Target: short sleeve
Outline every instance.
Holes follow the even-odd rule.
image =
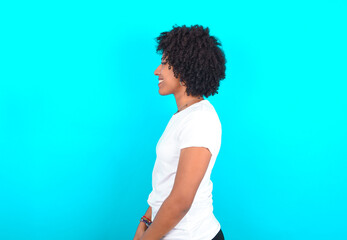
[[[219,150],[221,141],[221,128],[220,123],[213,114],[207,111],[196,111],[192,112],[182,124],[179,130],[178,135],[178,144],[180,149],[191,147],[204,147],[209,149],[212,155],[217,154]]]

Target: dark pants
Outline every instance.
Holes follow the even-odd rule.
[[[220,230],[217,234],[212,240],[224,240],[224,236],[222,231],[220,228]]]

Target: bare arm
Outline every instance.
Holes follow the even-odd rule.
[[[140,240],[159,240],[173,228],[176,226],[189,210],[193,202],[195,195],[208,167],[211,156],[210,152],[207,148],[199,147],[189,147],[181,150],[181,152],[173,188],[170,194],[163,203],[151,225],[145,232]]]
[[[140,222],[136,231],[134,238],[134,240],[137,240],[141,238],[144,233],[147,229],[147,227],[145,223],[144,222]],[[149,219],[151,219],[152,211],[152,210],[151,206],[149,206],[145,214],[145,216]],[[139,219],[140,221],[140,216]]]
[[[152,216],[152,208],[153,207],[149,206],[145,214],[146,217],[151,220]]]

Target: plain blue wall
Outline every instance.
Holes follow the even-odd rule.
[[[161,32],[171,30],[174,24],[189,26],[199,24],[210,28],[210,33],[220,39],[227,58],[226,79],[221,82],[219,94],[208,98],[219,114],[222,125],[222,145],[212,176],[215,214],[222,226],[226,239],[241,240],[304,240],[347,239],[347,163],[346,32],[346,4],[342,1],[244,1],[237,3],[226,1],[203,2],[199,1],[139,1],[119,4],[112,1],[41,1],[0,3],[0,59],[0,240],[93,240],[132,239],[140,218],[147,209],[147,197],[151,190],[151,175],[155,159],[155,147],[171,116],[177,110],[173,96],[161,96],[158,92],[158,78],[153,74],[162,57],[155,53],[155,39]]]

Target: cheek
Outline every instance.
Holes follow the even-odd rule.
[[[172,82],[178,81],[177,80],[175,77],[173,72],[172,71],[168,71],[167,73],[167,77],[171,79],[169,80]]]

